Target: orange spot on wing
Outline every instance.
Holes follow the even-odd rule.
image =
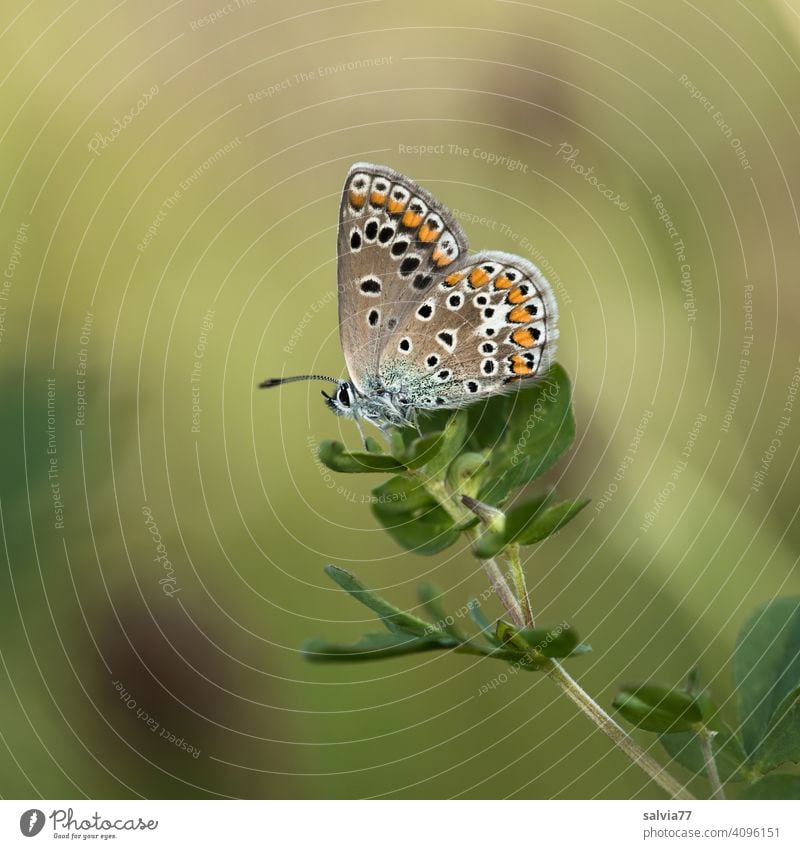
[[[386,194],[374,191],[370,194],[370,201],[373,206],[382,206],[386,198]]]
[[[515,375],[527,375],[533,373],[533,369],[530,367],[522,356],[515,354],[510,357],[512,366],[512,370]]]
[[[445,278],[445,283],[449,286],[455,286],[462,280],[464,276],[464,272],[453,272]]]
[[[524,294],[520,287],[517,287],[508,294],[507,298],[507,302],[511,304],[519,304],[523,302],[527,299],[528,295]]]
[[[477,266],[471,273],[469,279],[470,283],[473,288],[478,288],[486,284],[489,279],[488,273],[483,269]]]
[[[508,320],[515,323],[525,323],[529,321],[531,317],[528,311],[522,306],[517,306],[508,313]]]
[[[493,285],[496,290],[507,289],[511,287],[511,281],[508,280],[508,278],[501,274],[495,280]]]
[[[433,262],[439,267],[445,266],[449,264],[453,261],[448,255],[437,248],[434,251],[432,257]]]
[[[512,333],[511,338],[513,342],[524,347],[529,348],[535,345],[536,341],[530,329],[526,328],[519,328]]]
[[[408,201],[401,201],[393,199],[390,199],[387,205],[388,212],[391,214],[399,214],[405,207]]]
[[[349,199],[350,203],[354,208],[359,209],[364,205],[366,198],[366,194],[356,192],[351,190],[349,194]]]
[[[402,224],[406,227],[413,229],[419,226],[422,220],[422,214],[409,209],[405,213],[402,219]]]
[[[419,230],[418,237],[422,242],[429,242],[434,240],[440,231],[440,228],[438,229],[432,227],[426,224]]]

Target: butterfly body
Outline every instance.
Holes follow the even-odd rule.
[[[325,397],[333,412],[384,427],[413,425],[418,411],[459,408],[497,393],[513,391],[520,382],[543,375],[552,361],[557,337],[557,307],[550,286],[536,266],[522,257],[498,251],[483,251],[469,256],[466,236],[448,209],[412,180],[385,166],[356,162],[347,174],[340,204],[337,247],[340,335],[350,380],[340,382],[336,394]]]

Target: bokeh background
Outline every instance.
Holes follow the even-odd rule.
[[[437,582],[454,609],[485,589],[484,577],[463,545],[429,559],[402,552],[372,520],[367,496],[379,477],[330,475],[314,461],[317,441],[334,436],[357,448],[357,431],[325,411],[315,383],[259,394],[254,386],[267,375],[313,371],[343,375],[335,296],[335,233],[341,180],[356,159],[383,162],[409,174],[455,209],[474,247],[520,252],[547,271],[561,304],[560,360],[574,377],[578,439],[550,478],[564,497],[590,496],[594,502],[565,532],[528,551],[526,566],[541,622],[572,621],[596,651],[571,665],[580,682],[607,708],[619,682],[651,677],[677,684],[694,664],[723,703],[732,690],[728,661],[737,629],[754,604],[798,591],[800,264],[800,8],[796,2],[428,2],[270,3],[260,0],[106,3],[79,0],[59,7],[23,3],[6,15],[1,36],[0,377],[2,381],[0,791],[4,797],[653,797],[661,794],[543,679],[524,674],[479,697],[499,667],[443,653],[368,665],[311,666],[298,651],[306,637],[353,638],[376,624],[321,573],[326,562],[344,566],[399,605],[414,609],[419,581]]]

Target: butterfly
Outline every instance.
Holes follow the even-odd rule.
[[[411,179],[386,166],[359,162],[349,168],[339,207],[337,262],[340,336],[349,380],[310,374],[264,380],[259,386],[270,387],[299,380],[320,379],[338,384],[333,396],[322,392],[329,408],[338,415],[353,418],[362,433],[361,420],[382,428],[416,426],[418,412],[458,408],[514,388],[546,373],[553,359],[557,337],[557,305],[549,283],[534,264],[518,255],[488,250],[469,255],[467,238],[449,209]]]

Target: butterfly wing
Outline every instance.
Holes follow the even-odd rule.
[[[543,375],[553,361],[557,336],[557,306],[550,285],[536,266],[522,257],[497,251],[483,251],[469,257],[465,256],[442,272],[435,274],[432,285],[388,338],[382,356],[379,376],[389,390],[404,391],[410,384],[418,406],[425,408],[462,406],[482,397],[511,389],[517,382]]]
[[[387,341],[434,285],[435,279],[467,253],[468,244],[465,235],[449,211],[412,180],[387,167],[366,163],[355,163],[348,172],[341,200],[337,247],[338,269],[339,319],[341,342],[350,378],[361,391],[370,376],[377,376],[381,353],[386,347]]]

